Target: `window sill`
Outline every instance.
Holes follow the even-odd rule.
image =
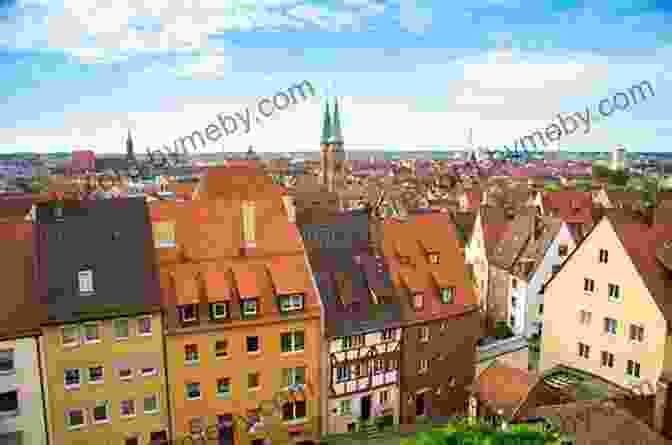
[[[68,391],[79,390],[81,388],[81,384],[79,385],[67,385],[65,386],[65,390]]]
[[[216,398],[222,400],[231,400],[232,397],[230,393],[228,394],[218,393],[217,395],[216,393]]]
[[[74,431],[82,429],[86,425],[78,425],[76,426],[68,426],[67,429],[69,431]]]
[[[153,333],[151,332],[147,332],[149,333],[139,333],[138,336],[143,337],[148,337],[152,336]]]
[[[160,413],[160,410],[154,410],[152,411],[144,411],[144,414],[149,415],[156,415]],[[190,400],[200,400],[200,398],[196,399],[187,399]]]

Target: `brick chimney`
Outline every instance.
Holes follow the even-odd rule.
[[[665,418],[668,410],[671,408],[670,403],[670,383],[672,383],[670,376],[663,373],[660,377],[656,385],[655,404],[653,414],[653,422],[654,430],[669,438],[671,428],[665,426]]]

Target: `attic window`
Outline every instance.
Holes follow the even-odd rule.
[[[452,304],[454,300],[455,292],[455,287],[450,286],[452,287],[442,288],[441,291],[441,302],[444,304]]]
[[[304,294],[293,294],[291,295],[287,295],[279,296],[280,310],[284,313],[303,309],[304,303]]]

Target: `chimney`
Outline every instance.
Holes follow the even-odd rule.
[[[667,437],[668,431],[665,431],[665,421],[666,413],[668,409],[670,389],[669,388],[670,381],[663,373],[660,377],[656,385],[655,401],[653,415],[653,422],[654,430]]]
[[[256,215],[254,202],[248,201],[242,202],[242,225],[244,248],[256,248]]]
[[[296,209],[294,203],[294,198],[288,195],[282,196],[282,198],[285,209],[288,217],[288,221],[291,223],[296,223]]]

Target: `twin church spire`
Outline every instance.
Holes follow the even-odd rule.
[[[329,105],[329,100],[327,99],[323,118],[322,131],[321,144],[343,144],[343,139],[340,120],[340,116],[338,106],[338,101],[336,97],[334,100],[333,116],[330,112]]]

